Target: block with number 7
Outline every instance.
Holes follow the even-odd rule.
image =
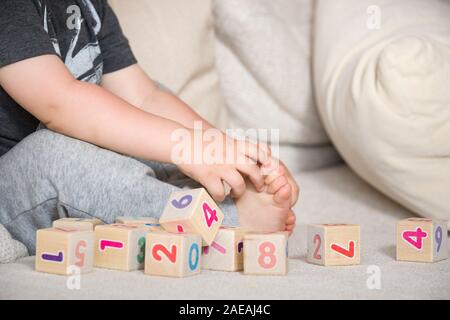
[[[360,263],[360,225],[340,224],[320,224],[318,225],[309,225],[307,229],[307,261],[314,264],[329,266],[355,265]]]
[[[279,233],[263,234],[246,234],[244,237],[244,274],[265,275],[286,275],[288,266],[287,264],[288,252],[287,246],[288,244],[288,236],[287,232],[277,232]]]
[[[166,231],[174,233],[193,233],[200,234],[203,240],[205,245],[211,245],[222,223],[224,216],[220,209],[204,188],[197,188],[199,189],[185,190],[173,192],[170,196],[167,204],[160,218],[159,222]]]
[[[160,231],[148,233],[146,243],[145,274],[151,275],[177,277],[185,277],[200,273],[202,241],[201,236],[197,234],[177,234]]]
[[[422,218],[409,218],[398,222],[397,227],[397,260],[407,261],[428,262],[434,262],[448,258],[447,221],[443,220]]]

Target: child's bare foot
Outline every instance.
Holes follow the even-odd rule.
[[[286,227],[285,232],[286,230],[289,234],[289,236],[291,235],[295,228],[296,224],[296,217],[295,213],[291,210],[290,212],[289,210],[288,216],[286,222]]]
[[[261,232],[266,232],[289,231],[287,225],[290,212],[292,192],[290,184],[287,183],[283,186],[279,187],[277,191],[272,194],[265,192],[257,192],[251,182],[246,179],[246,191],[240,198],[236,199],[236,204],[241,227],[250,231]]]
[[[265,181],[266,187],[267,185],[266,191],[271,194],[273,194],[279,190],[279,188],[283,186],[287,183],[291,186],[292,193],[291,202],[291,206],[295,205],[298,199],[299,195],[299,188],[295,180],[292,175],[282,161],[274,158],[271,158],[262,168],[263,172],[266,176]]]

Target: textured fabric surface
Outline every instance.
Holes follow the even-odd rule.
[[[18,259],[23,257],[28,256],[28,252],[26,248],[22,243],[11,238],[10,234],[4,227],[4,226],[0,224],[0,264],[13,262]]]
[[[239,272],[235,273],[204,271],[199,275],[189,278],[179,279],[145,276],[142,271],[123,272],[101,269],[96,269],[91,273],[82,276],[80,290],[67,290],[65,277],[34,272],[34,257],[29,257],[7,265],[0,265],[0,298],[6,299],[21,298],[35,298],[44,299],[51,298],[66,299],[70,298],[99,299],[297,299],[399,299],[403,298],[420,299],[450,299],[450,259],[433,264],[405,262],[396,262],[395,257],[395,225],[398,220],[413,215],[373,189],[344,166],[340,166],[316,172],[305,173],[297,177],[302,187],[301,200],[295,210],[298,216],[299,226],[289,242],[289,275],[276,277],[256,276],[246,276]],[[348,267],[325,267],[308,264],[305,260],[306,246],[305,224],[319,222],[361,223],[362,243],[361,265]],[[369,290],[366,285],[371,265],[379,266],[381,274],[381,290]]]
[[[220,90],[218,76],[215,67],[214,40],[214,27],[211,6],[211,0],[173,0],[169,1],[161,0],[135,0],[131,1],[117,0],[108,1],[118,16],[122,27],[140,64],[149,76],[165,85],[202,115],[215,124],[220,119],[226,121],[226,111],[223,98]]]
[[[418,0],[320,0],[316,9],[315,34],[314,76],[317,101],[322,118],[329,134],[340,153],[355,171],[378,189],[418,214],[450,220],[450,91],[448,87],[450,77],[450,2],[435,0],[424,1]]]
[[[292,171],[316,169],[336,162],[338,158],[326,135],[316,110],[312,92],[311,63],[312,22],[314,1],[310,0],[214,0],[213,10],[215,18],[217,45],[217,63],[222,90],[229,113],[229,120],[226,124],[228,128],[263,128],[279,130],[280,155]]]

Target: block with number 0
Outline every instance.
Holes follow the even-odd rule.
[[[65,275],[71,274],[75,271],[71,268],[76,268],[81,273],[86,273],[92,271],[94,258],[93,246],[94,242],[94,231],[78,231],[73,229],[51,228],[38,230],[36,236],[36,247],[35,270],[41,272]]]
[[[162,231],[158,231],[147,234],[146,244],[145,273],[149,275],[177,277],[184,277],[194,275],[200,273],[202,241],[201,236],[197,234],[175,234]]]
[[[159,222],[166,231],[174,233],[195,233],[201,235],[205,245],[211,245],[222,223],[224,216],[220,209],[204,188],[197,189],[177,191],[171,194],[163,213],[160,218]]]
[[[422,218],[409,218],[398,222],[397,227],[397,260],[407,261],[428,262],[434,262],[446,259],[448,258],[448,248],[447,225],[447,221],[443,220]]]
[[[95,226],[103,224],[104,223],[100,220],[95,218],[63,218],[53,221],[53,227],[56,228],[62,228],[73,229],[81,231],[93,231],[95,227]]]
[[[279,233],[263,234],[246,234],[244,237],[244,274],[265,275],[286,275],[288,267],[288,232],[277,232]]]
[[[206,246],[203,248],[202,261],[202,268],[204,269],[224,271],[238,271],[243,269],[243,238],[245,233],[241,228],[227,227],[221,227],[218,232],[214,240],[210,246]]]
[[[356,265],[360,263],[360,225],[340,224],[321,224],[319,225],[309,225],[307,229],[307,261],[311,263],[327,266]]]
[[[143,269],[145,258],[145,237],[150,231],[146,228],[139,226],[120,224],[114,224],[110,225],[100,225],[95,228],[95,258],[94,262],[96,267],[129,271]]]

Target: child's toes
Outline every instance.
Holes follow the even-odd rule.
[[[279,176],[279,177],[275,179],[272,183],[268,185],[267,190],[268,193],[270,194],[274,194],[280,190],[281,188],[287,184],[288,184],[288,181],[286,177],[284,176]]]
[[[275,203],[284,207],[290,205],[291,196],[292,192],[291,186],[288,184],[286,184],[283,186],[274,194],[273,198]]]

